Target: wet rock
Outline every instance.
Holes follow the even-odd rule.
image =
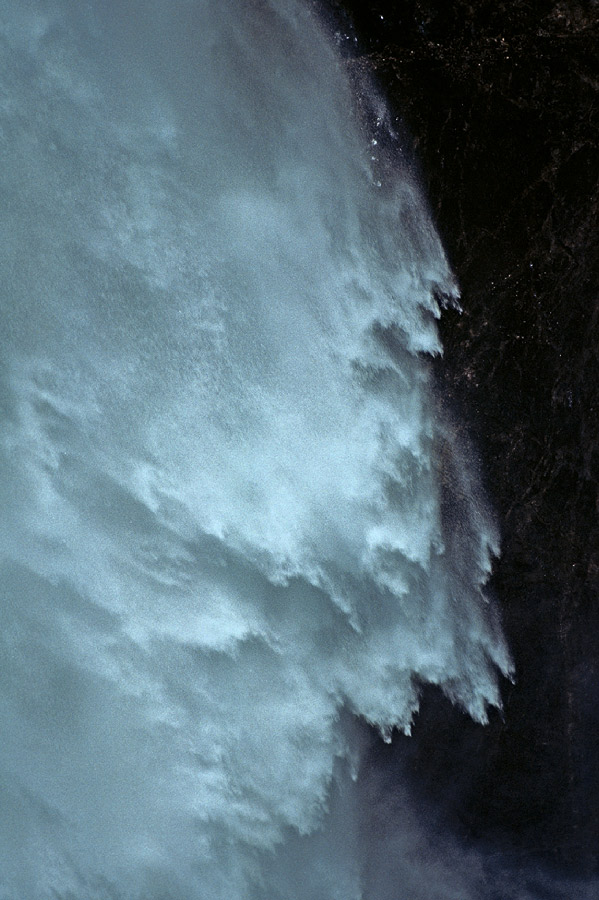
[[[599,3],[414,0],[362,3],[330,2],[341,33],[358,37],[346,40],[348,67],[375,73],[388,96],[397,126],[411,134],[422,177],[461,289],[464,312],[445,311],[441,325],[446,354],[438,366],[448,404],[470,423],[503,533],[503,553],[492,579],[519,674],[516,685],[504,688],[505,711],[483,730],[428,690],[412,743],[400,739],[379,753],[392,766],[393,754],[407,756],[421,790],[438,799],[453,822],[473,838],[549,859],[577,873],[594,873],[599,867],[599,449]]]

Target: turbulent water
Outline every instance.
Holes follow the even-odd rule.
[[[409,730],[421,682],[434,682],[480,721],[498,700],[496,673],[511,667],[493,608],[482,593],[496,546],[495,532],[453,433],[435,401],[427,357],[439,352],[437,296],[456,294],[437,234],[411,175],[397,161],[377,157],[385,113],[353,96],[340,59],[309,5],[291,0],[1,0],[0,5],[1,365],[0,848],[0,900],[350,900],[377,895],[364,881],[360,815],[358,719],[367,720],[387,739],[394,728]]]

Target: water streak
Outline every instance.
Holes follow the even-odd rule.
[[[1,416],[2,559],[0,744],[0,897],[4,900],[158,898],[206,900],[359,898],[360,860],[351,777],[357,771],[359,747],[351,722],[361,716],[388,737],[394,727],[409,730],[421,681],[435,682],[480,721],[497,698],[496,671],[511,667],[495,614],[482,592],[497,541],[495,530],[435,400],[426,355],[439,353],[436,295],[456,293],[440,243],[410,172],[400,168],[382,184],[340,60],[307,5],[291,0],[115,0],[85,4],[70,0],[0,2],[2,187]]]

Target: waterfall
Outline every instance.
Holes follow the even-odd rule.
[[[436,327],[439,297],[458,297],[443,250],[410,167],[379,155],[378,132],[394,145],[384,112],[356,98],[334,44],[309,3],[298,0],[0,0],[1,267],[0,465],[2,470],[0,764],[0,899],[17,900],[355,900],[363,895],[359,817],[360,728],[366,721],[390,741],[394,728],[409,731],[422,683],[434,683],[480,722],[499,700],[497,675],[511,666],[493,603],[483,594],[498,536],[474,475],[436,396],[429,360],[441,350]]]

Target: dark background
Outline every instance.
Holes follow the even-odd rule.
[[[422,800],[436,806],[453,829],[469,841],[543,862],[575,875],[595,875],[599,869],[599,298],[598,158],[599,130],[599,4],[595,2],[408,0],[369,2],[329,2],[345,44],[348,67],[375,75],[390,104],[394,120],[410,137],[437,225],[462,291],[463,315],[448,309],[440,324],[446,354],[438,366],[449,406],[470,426],[501,527],[503,551],[492,580],[517,669],[516,685],[503,684],[504,715],[494,714],[488,728],[479,727],[431,690],[424,689],[422,708],[411,740],[397,735],[391,747],[375,747],[376,763],[392,773],[394,765],[407,766]]]

